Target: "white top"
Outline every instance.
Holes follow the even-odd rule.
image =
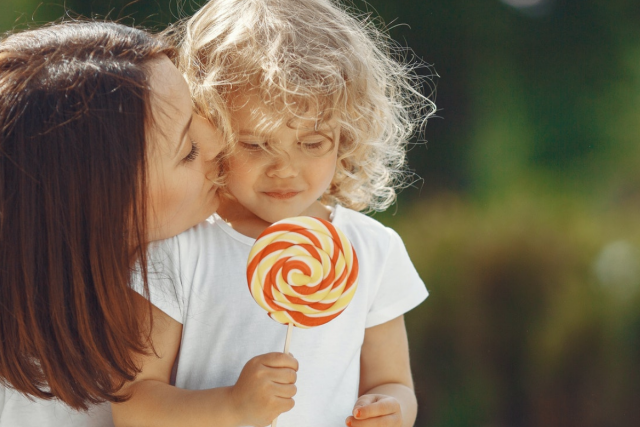
[[[287,327],[276,322],[252,299],[246,280],[246,262],[254,240],[235,231],[216,215],[174,238],[153,246],[151,254],[153,265],[149,274],[151,302],[184,326],[174,385],[187,389],[204,389],[234,385],[247,361],[257,355],[283,350]],[[399,236],[369,216],[337,206],[332,223],[344,232],[355,248],[360,266],[359,284],[353,300],[343,313],[327,324],[311,329],[293,329],[290,351],[299,362],[295,408],[279,417],[278,427],[342,427],[357,398],[360,367],[360,352],[366,328],[385,323],[412,309],[427,297],[428,293],[411,262]]]
[[[90,407],[89,412],[78,412],[57,400],[50,401],[38,399],[31,400],[16,391],[0,385],[0,427],[113,427],[110,404],[107,403]]]

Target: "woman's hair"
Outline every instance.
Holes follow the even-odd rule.
[[[260,127],[260,131],[267,132],[309,111],[317,112],[319,121],[335,118],[341,127],[336,175],[322,200],[328,204],[338,203],[357,210],[383,210],[395,201],[397,188],[406,184],[405,152],[407,142],[416,129],[421,129],[435,109],[434,103],[421,93],[421,86],[430,81],[417,75],[415,68],[420,65],[406,60],[406,51],[398,46],[370,20],[348,13],[343,5],[330,0],[211,0],[191,18],[178,24],[173,30],[180,48],[178,63],[191,87],[196,107],[228,132],[231,151],[235,138],[229,121],[234,97],[244,92],[257,93],[273,113]]]
[[[134,356],[148,351],[148,330],[140,320],[145,313],[137,303],[129,284],[136,260],[146,265],[146,183],[147,129],[151,122],[148,60],[174,54],[174,49],[146,32],[111,23],[79,22],[59,24],[9,35],[0,41],[0,382],[23,393],[45,399],[56,397],[76,409],[86,409],[90,403],[121,400],[115,394],[125,381],[133,379],[138,370]]]

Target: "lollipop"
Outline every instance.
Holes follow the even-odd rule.
[[[267,311],[270,317],[280,323],[288,325],[287,335],[284,352],[288,353],[292,327],[309,328],[322,325],[332,320],[342,313],[352,299],[357,287],[358,275],[358,263],[355,251],[345,235],[328,221],[312,217],[294,217],[274,223],[261,234],[254,244],[249,256],[247,268],[247,278],[250,291],[253,297],[260,306]],[[276,425],[277,418],[272,425]]]
[[[356,254],[346,236],[328,221],[311,217],[296,217],[277,222],[268,228],[258,237],[249,255],[247,277],[250,291],[257,303],[268,312],[269,316],[280,323],[305,328],[323,325],[336,317],[347,307],[353,296],[357,287],[358,265]]]

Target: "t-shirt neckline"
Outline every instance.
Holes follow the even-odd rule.
[[[241,233],[232,228],[226,221],[216,213],[213,213],[213,220],[215,225],[216,225],[224,232],[232,238],[240,242],[251,246],[255,243],[256,239],[252,238]],[[341,208],[340,204],[329,208],[332,210],[330,216],[330,221],[335,224],[338,213]]]

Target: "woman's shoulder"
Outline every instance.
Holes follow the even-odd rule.
[[[232,228],[215,213],[204,221],[167,240],[157,244],[161,246],[165,246],[195,249],[202,248],[218,247],[225,244],[224,242],[231,243],[235,243],[244,246],[253,244],[254,240],[239,233]]]

